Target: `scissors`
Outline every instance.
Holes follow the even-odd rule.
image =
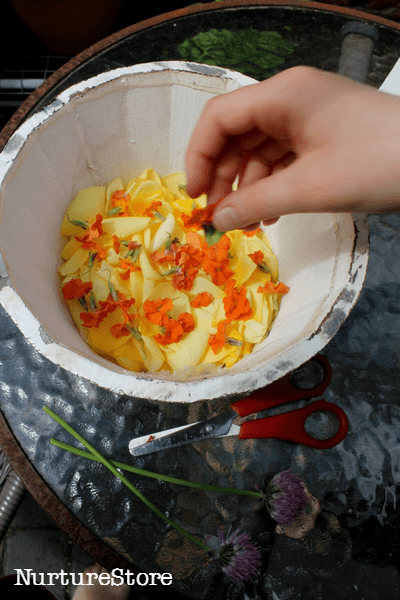
[[[249,416],[264,410],[297,400],[315,398],[322,395],[331,381],[332,371],[329,362],[324,356],[318,354],[311,359],[322,366],[324,374],[321,382],[308,389],[300,388],[293,383],[290,374],[242,399],[233,403],[227,412],[204,421],[178,427],[133,439],[129,442],[129,450],[132,455],[139,456],[211,438],[237,435],[239,439],[260,438],[271,438],[289,441],[319,449],[327,449],[339,444],[348,432],[348,418],[339,406],[321,399],[301,408],[287,412],[244,422],[240,425],[234,424],[235,418]],[[328,439],[317,439],[308,434],[305,428],[305,422],[310,415],[320,412],[329,412],[336,416],[339,422],[339,430]]]

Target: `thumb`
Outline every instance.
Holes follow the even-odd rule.
[[[212,221],[215,228],[221,231],[228,231],[246,227],[257,223],[275,220],[285,214],[304,211],[301,199],[293,179],[298,179],[288,174],[292,167],[288,168],[252,183],[238,188],[238,190],[229,194],[220,202],[215,210]]]

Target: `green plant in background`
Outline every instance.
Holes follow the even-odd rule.
[[[249,28],[232,32],[225,29],[213,29],[199,33],[193,37],[185,40],[178,48],[181,58],[188,61],[204,63],[217,66],[234,69],[259,80],[268,78],[274,74],[273,69],[283,64],[287,55],[293,54],[293,47],[285,41],[280,33],[272,31],[258,31],[253,28]]]

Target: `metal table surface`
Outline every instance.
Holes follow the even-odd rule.
[[[48,440],[52,436],[72,444],[71,437],[42,411],[44,404],[54,409],[107,457],[133,463],[128,451],[129,438],[201,419],[223,411],[227,401],[198,402],[193,404],[165,403],[114,394],[74,376],[41,356],[27,341],[4,310],[0,309],[0,433],[3,450],[30,492],[68,534],[107,569],[126,568],[147,572],[171,572],[175,593],[196,599],[215,598],[368,599],[398,599],[400,592],[399,558],[400,434],[399,366],[400,362],[400,215],[370,215],[370,259],[364,289],[352,313],[323,352],[333,367],[333,379],[324,397],[342,407],[349,418],[349,434],[338,447],[322,451],[275,440],[213,440],[136,459],[134,465],[154,471],[205,483],[251,489],[257,484],[261,487],[276,473],[291,467],[305,482],[315,510],[306,528],[279,528],[264,509],[254,510],[255,501],[245,497],[199,491],[129,474],[129,478],[155,505],[185,529],[200,538],[222,527],[246,530],[262,549],[263,567],[259,578],[241,587],[229,580],[208,557],[155,515],[103,467],[52,446]],[[280,49],[272,48],[269,62],[238,55],[222,58],[222,64],[261,79],[295,64],[306,64],[337,72],[340,60],[342,28],[349,20],[376,25],[380,38],[375,42],[367,82],[379,88],[399,56],[400,28],[397,24],[349,10],[309,3],[241,2],[230,0],[220,5],[194,6],[145,21],[117,33],[72,59],[29,97],[2,132],[0,148],[23,118],[47,103],[69,85],[115,67],[157,60],[199,60],[198,43],[184,41],[215,29],[271,31],[280,33],[285,42]],[[212,53],[201,49],[203,60],[218,64]],[[6,271],[0,270],[0,286],[9,285]]]

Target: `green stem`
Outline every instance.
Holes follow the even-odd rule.
[[[227,487],[216,486],[184,480],[138,468],[128,464],[112,460],[109,462],[117,468],[137,474],[174,484],[190,487],[197,489],[202,489],[208,491],[222,493],[229,493],[254,497],[255,498],[262,498],[262,494],[259,492],[249,490],[245,490]],[[50,443],[70,452],[91,460],[98,460],[95,455],[55,439],[51,437]]]
[[[60,417],[49,408],[43,406],[43,410],[74,437],[86,447],[95,458],[107,468],[117,477],[139,498],[156,514],[171,526],[175,528],[180,533],[196,545],[209,552],[210,548],[202,542],[190,534],[170,519],[155,506],[123,475],[118,471],[116,467],[99,452],[77,432]]]

